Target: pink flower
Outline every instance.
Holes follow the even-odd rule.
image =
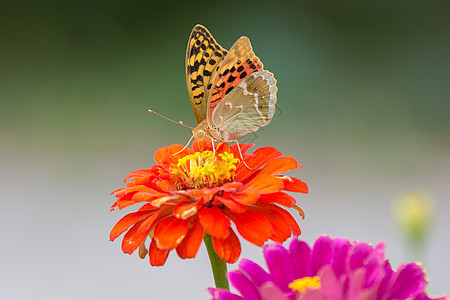
[[[421,300],[445,300],[447,296],[439,298],[429,298],[424,290],[427,284],[422,266],[417,263],[411,263],[399,266],[395,271],[384,257],[384,244],[380,243],[374,247],[366,243],[354,242],[344,239],[321,236],[316,241],[312,249],[304,242],[297,239],[292,240],[289,249],[284,248],[279,242],[264,246],[264,254],[269,271],[268,273],[255,263],[249,260],[243,259],[239,264],[239,269],[228,273],[228,277],[233,286],[240,292],[241,296],[223,290],[211,288],[209,290],[214,300],[373,300],[402,300],[406,299]]]

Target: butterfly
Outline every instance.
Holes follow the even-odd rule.
[[[228,51],[220,46],[206,28],[201,25],[196,25],[192,31],[188,43],[186,54],[186,77],[190,100],[198,125],[192,130],[194,139],[209,139],[215,141],[230,142],[249,133],[253,132],[270,123],[275,112],[277,86],[273,74],[263,69],[263,64],[253,51],[249,39],[244,36],[239,38]]]

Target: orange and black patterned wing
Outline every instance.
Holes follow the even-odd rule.
[[[255,72],[263,71],[263,64],[253,51],[249,39],[246,37],[240,37],[235,43],[229,51],[220,66],[217,77],[215,79],[208,103],[208,123],[210,123],[212,114],[214,110],[224,98],[229,93],[243,80],[248,76]]]
[[[199,123],[206,118],[207,107],[207,103],[214,78],[218,72],[219,67],[224,58],[227,54],[227,50],[223,49],[204,26],[200,25],[196,25],[192,31],[189,40],[186,55],[186,73],[187,85],[191,104],[196,118]]]

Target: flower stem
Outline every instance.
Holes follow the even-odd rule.
[[[219,258],[213,248],[211,236],[205,233],[204,240],[210,260],[213,274],[216,288],[220,288],[224,289],[229,290],[229,283],[226,277],[227,267],[226,262]]]

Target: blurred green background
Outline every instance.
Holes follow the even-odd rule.
[[[148,113],[149,108],[190,125],[196,125],[186,91],[184,59],[188,36],[196,23],[205,25],[223,47],[228,48],[242,35],[248,36],[256,53],[278,81],[278,111],[271,124],[250,137],[257,147],[271,145],[298,159],[306,167],[292,174],[309,183],[311,193],[297,197],[299,205],[306,211],[306,220],[299,220],[305,240],[312,241],[321,233],[372,242],[387,241],[387,253],[394,265],[413,259],[424,259],[432,293],[448,292],[450,206],[449,202],[450,148],[450,1],[415,2],[309,1],[172,2],[168,1],[2,1],[0,12],[0,178],[2,187],[0,222],[2,240],[0,283],[0,299],[114,299],[129,298],[172,299],[183,296],[192,299],[207,299],[206,287],[213,285],[204,248],[196,260],[182,261],[172,253],[166,266],[152,269],[147,262],[121,254],[120,241],[109,243],[108,232],[124,212],[108,212],[114,199],[109,192],[122,185],[121,179],[132,170],[149,167],[156,149],[172,143],[185,144],[190,136],[190,131]],[[422,258],[408,257],[407,243],[391,218],[391,202],[400,194],[415,188],[428,189],[435,199],[435,214]],[[263,261],[259,249],[244,242],[242,257]]]

